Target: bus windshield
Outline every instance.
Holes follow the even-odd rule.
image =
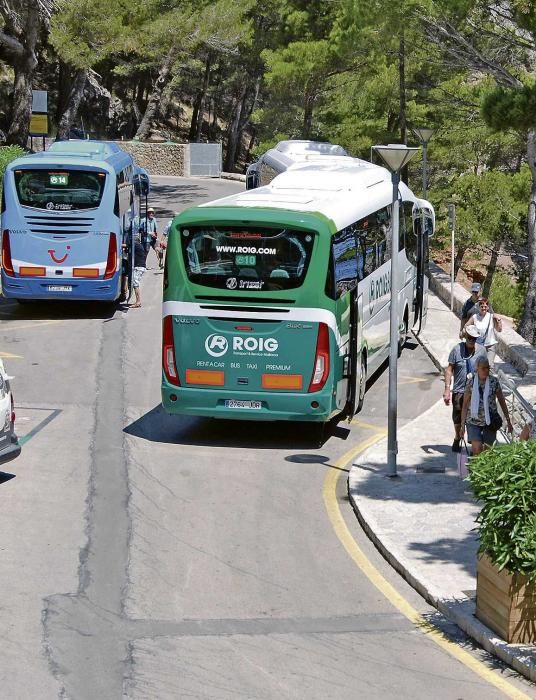
[[[311,257],[315,233],[282,228],[200,227],[186,226],[181,231],[182,252],[189,281],[206,286],[234,290],[276,291],[299,287],[303,283]]]
[[[94,171],[73,170],[21,169],[14,171],[17,194],[21,205],[41,209],[61,211],[83,209],[97,208],[101,201],[107,173]]]

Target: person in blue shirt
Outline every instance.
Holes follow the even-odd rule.
[[[156,252],[156,246],[158,238],[158,223],[155,217],[154,208],[150,207],[147,210],[147,217],[142,219],[140,223],[140,229],[145,242],[147,252],[148,254],[151,248]]]

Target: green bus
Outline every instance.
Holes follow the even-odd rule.
[[[386,169],[348,156],[327,156],[313,163],[296,161],[267,185],[186,210],[174,219],[169,236],[164,273],[162,404],[168,413],[235,419],[305,421],[324,423],[336,418],[351,418],[362,406],[367,378],[387,359],[389,351],[390,265],[393,244],[391,225],[392,178]],[[402,349],[409,329],[426,318],[428,239],[435,226],[433,207],[401,184],[399,271],[399,344]]]

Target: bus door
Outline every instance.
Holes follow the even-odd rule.
[[[416,234],[417,253],[416,262],[415,312],[414,317],[414,323],[417,335],[425,327],[427,318],[429,281],[429,238],[433,231],[433,221],[431,212],[425,208],[415,208],[414,213],[414,230]]]
[[[348,397],[346,410],[345,412],[349,420],[361,409],[364,397],[364,389],[366,382],[366,368],[361,350],[363,345],[363,295],[354,293],[352,297],[350,320],[351,325],[350,336],[350,351],[348,361],[348,365],[345,369],[345,374],[348,378]]]

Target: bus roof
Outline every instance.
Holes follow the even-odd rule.
[[[123,152],[118,145],[112,142],[89,140],[69,140],[67,141],[59,141],[52,143],[46,152],[52,153],[61,153],[67,155],[85,155],[91,157],[97,157],[104,160],[113,154]]]
[[[22,156],[11,162],[8,167],[11,170],[21,167],[44,166],[50,165],[56,167],[78,166],[83,167],[89,165],[101,167],[110,167],[117,172],[129,165],[134,163],[133,158],[116,144],[111,142],[82,140],[75,140],[71,141],[61,141],[53,143],[47,151]]]
[[[324,156],[313,163],[296,163],[274,178],[269,185],[253,189],[200,205],[202,207],[224,207],[277,209],[320,214],[335,223],[335,229],[339,230],[372,212],[391,204],[392,200],[392,188],[391,175],[387,169],[360,159],[343,156]],[[400,191],[405,200],[420,202],[406,185],[401,182]]]

